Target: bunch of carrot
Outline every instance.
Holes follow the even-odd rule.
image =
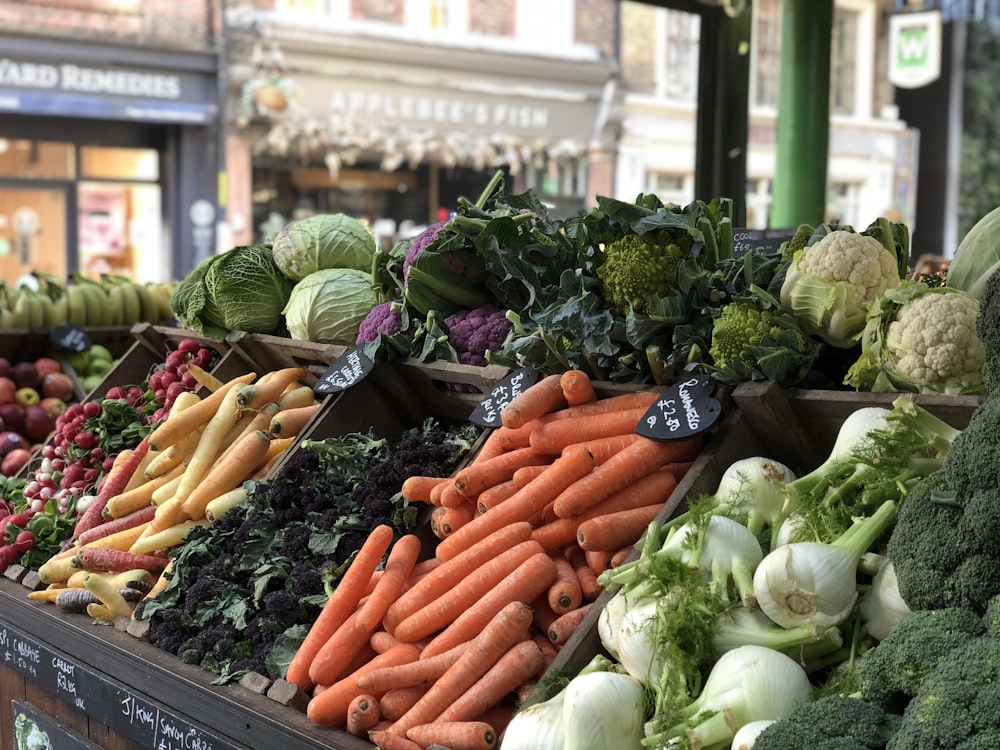
[[[512,400],[472,461],[448,479],[412,475],[401,488],[407,501],[428,503],[438,541],[432,557],[424,557],[417,536],[405,535],[393,543],[389,527],[375,528],[344,575],[288,667],[286,679],[311,695],[307,713],[314,722],[368,737],[384,750],[442,745],[453,749],[493,747],[513,709],[511,697],[538,679],[592,607],[600,591],[596,575],[629,554],[649,524],[661,512],[678,481],[702,449],[700,437],[661,442],[638,435],[634,428],[661,393],[652,390],[630,391],[600,399],[587,374],[574,370],[543,378]]]
[[[179,394],[168,415],[135,448],[121,452],[98,488],[96,498],[76,522],[73,544],[46,561],[37,572],[48,588],[29,594],[30,598],[56,602],[65,588],[87,591],[98,600],[85,610],[97,619],[108,620],[131,612],[135,599],[125,602],[122,588],[104,584],[129,571],[144,572],[148,591],[154,594],[168,582],[169,551],[181,543],[192,528],[209,524],[247,497],[246,480],[266,476],[320,406],[313,389],[302,382],[308,372],[299,366],[276,369],[258,378],[253,372],[222,381],[205,372],[195,372],[207,395],[190,392]],[[68,606],[75,606],[81,597],[62,596]]]

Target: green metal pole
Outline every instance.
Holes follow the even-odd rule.
[[[776,160],[771,221],[771,227],[793,227],[803,223],[818,224],[824,221],[829,132],[830,61],[833,11],[833,0],[782,0],[782,6]]]

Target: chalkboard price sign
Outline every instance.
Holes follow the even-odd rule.
[[[511,400],[539,380],[541,376],[541,372],[533,368],[521,368],[510,373],[498,383],[476,407],[470,416],[470,421],[481,426],[492,428],[501,426],[501,414]]]
[[[340,356],[336,358],[329,368],[313,387],[314,391],[321,395],[325,395],[344,391],[361,381],[372,371],[374,364],[364,351],[363,346],[359,345],[348,349]]]
[[[733,237],[733,256],[739,257],[753,251],[757,251],[766,254],[777,252],[783,242],[790,240],[794,236],[796,228],[751,229],[737,227],[732,229]]]
[[[688,438],[708,430],[717,420],[722,412],[721,405],[712,395],[716,387],[715,381],[707,376],[700,375],[689,378],[670,387],[662,395],[647,411],[639,422],[635,431],[639,434],[656,440],[668,440]]]
[[[50,332],[50,339],[54,347],[61,350],[71,352],[81,352],[89,350],[91,346],[91,342],[88,334],[84,329],[74,324],[67,323],[53,327]]]
[[[236,746],[205,730],[75,661],[42,645],[35,640],[11,628],[0,625],[0,662],[43,689],[57,696],[65,703],[98,719],[116,732],[151,750],[235,750]],[[82,747],[78,745],[53,745],[54,750],[64,747]]]

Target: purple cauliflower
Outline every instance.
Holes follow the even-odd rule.
[[[402,318],[398,308],[398,303],[391,301],[385,301],[374,306],[360,324],[356,344],[363,344],[377,340],[381,334],[390,335],[398,333],[402,330]]]
[[[411,239],[407,249],[403,264],[404,284],[408,279],[408,269],[424,249],[434,242],[438,234],[447,222],[442,221],[430,225]]]
[[[443,321],[448,334],[448,339],[458,356],[458,361],[463,364],[482,366],[487,365],[486,352],[495,351],[501,348],[511,328],[511,323],[506,317],[506,310],[493,304],[489,304],[469,310],[462,310],[448,316]]]

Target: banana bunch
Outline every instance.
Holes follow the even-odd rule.
[[[153,291],[152,285],[136,282],[125,276],[107,274],[103,274],[100,283],[107,295],[108,301],[108,313],[110,321],[104,325],[119,326],[130,326],[139,322],[158,323],[164,319],[160,303]]]

